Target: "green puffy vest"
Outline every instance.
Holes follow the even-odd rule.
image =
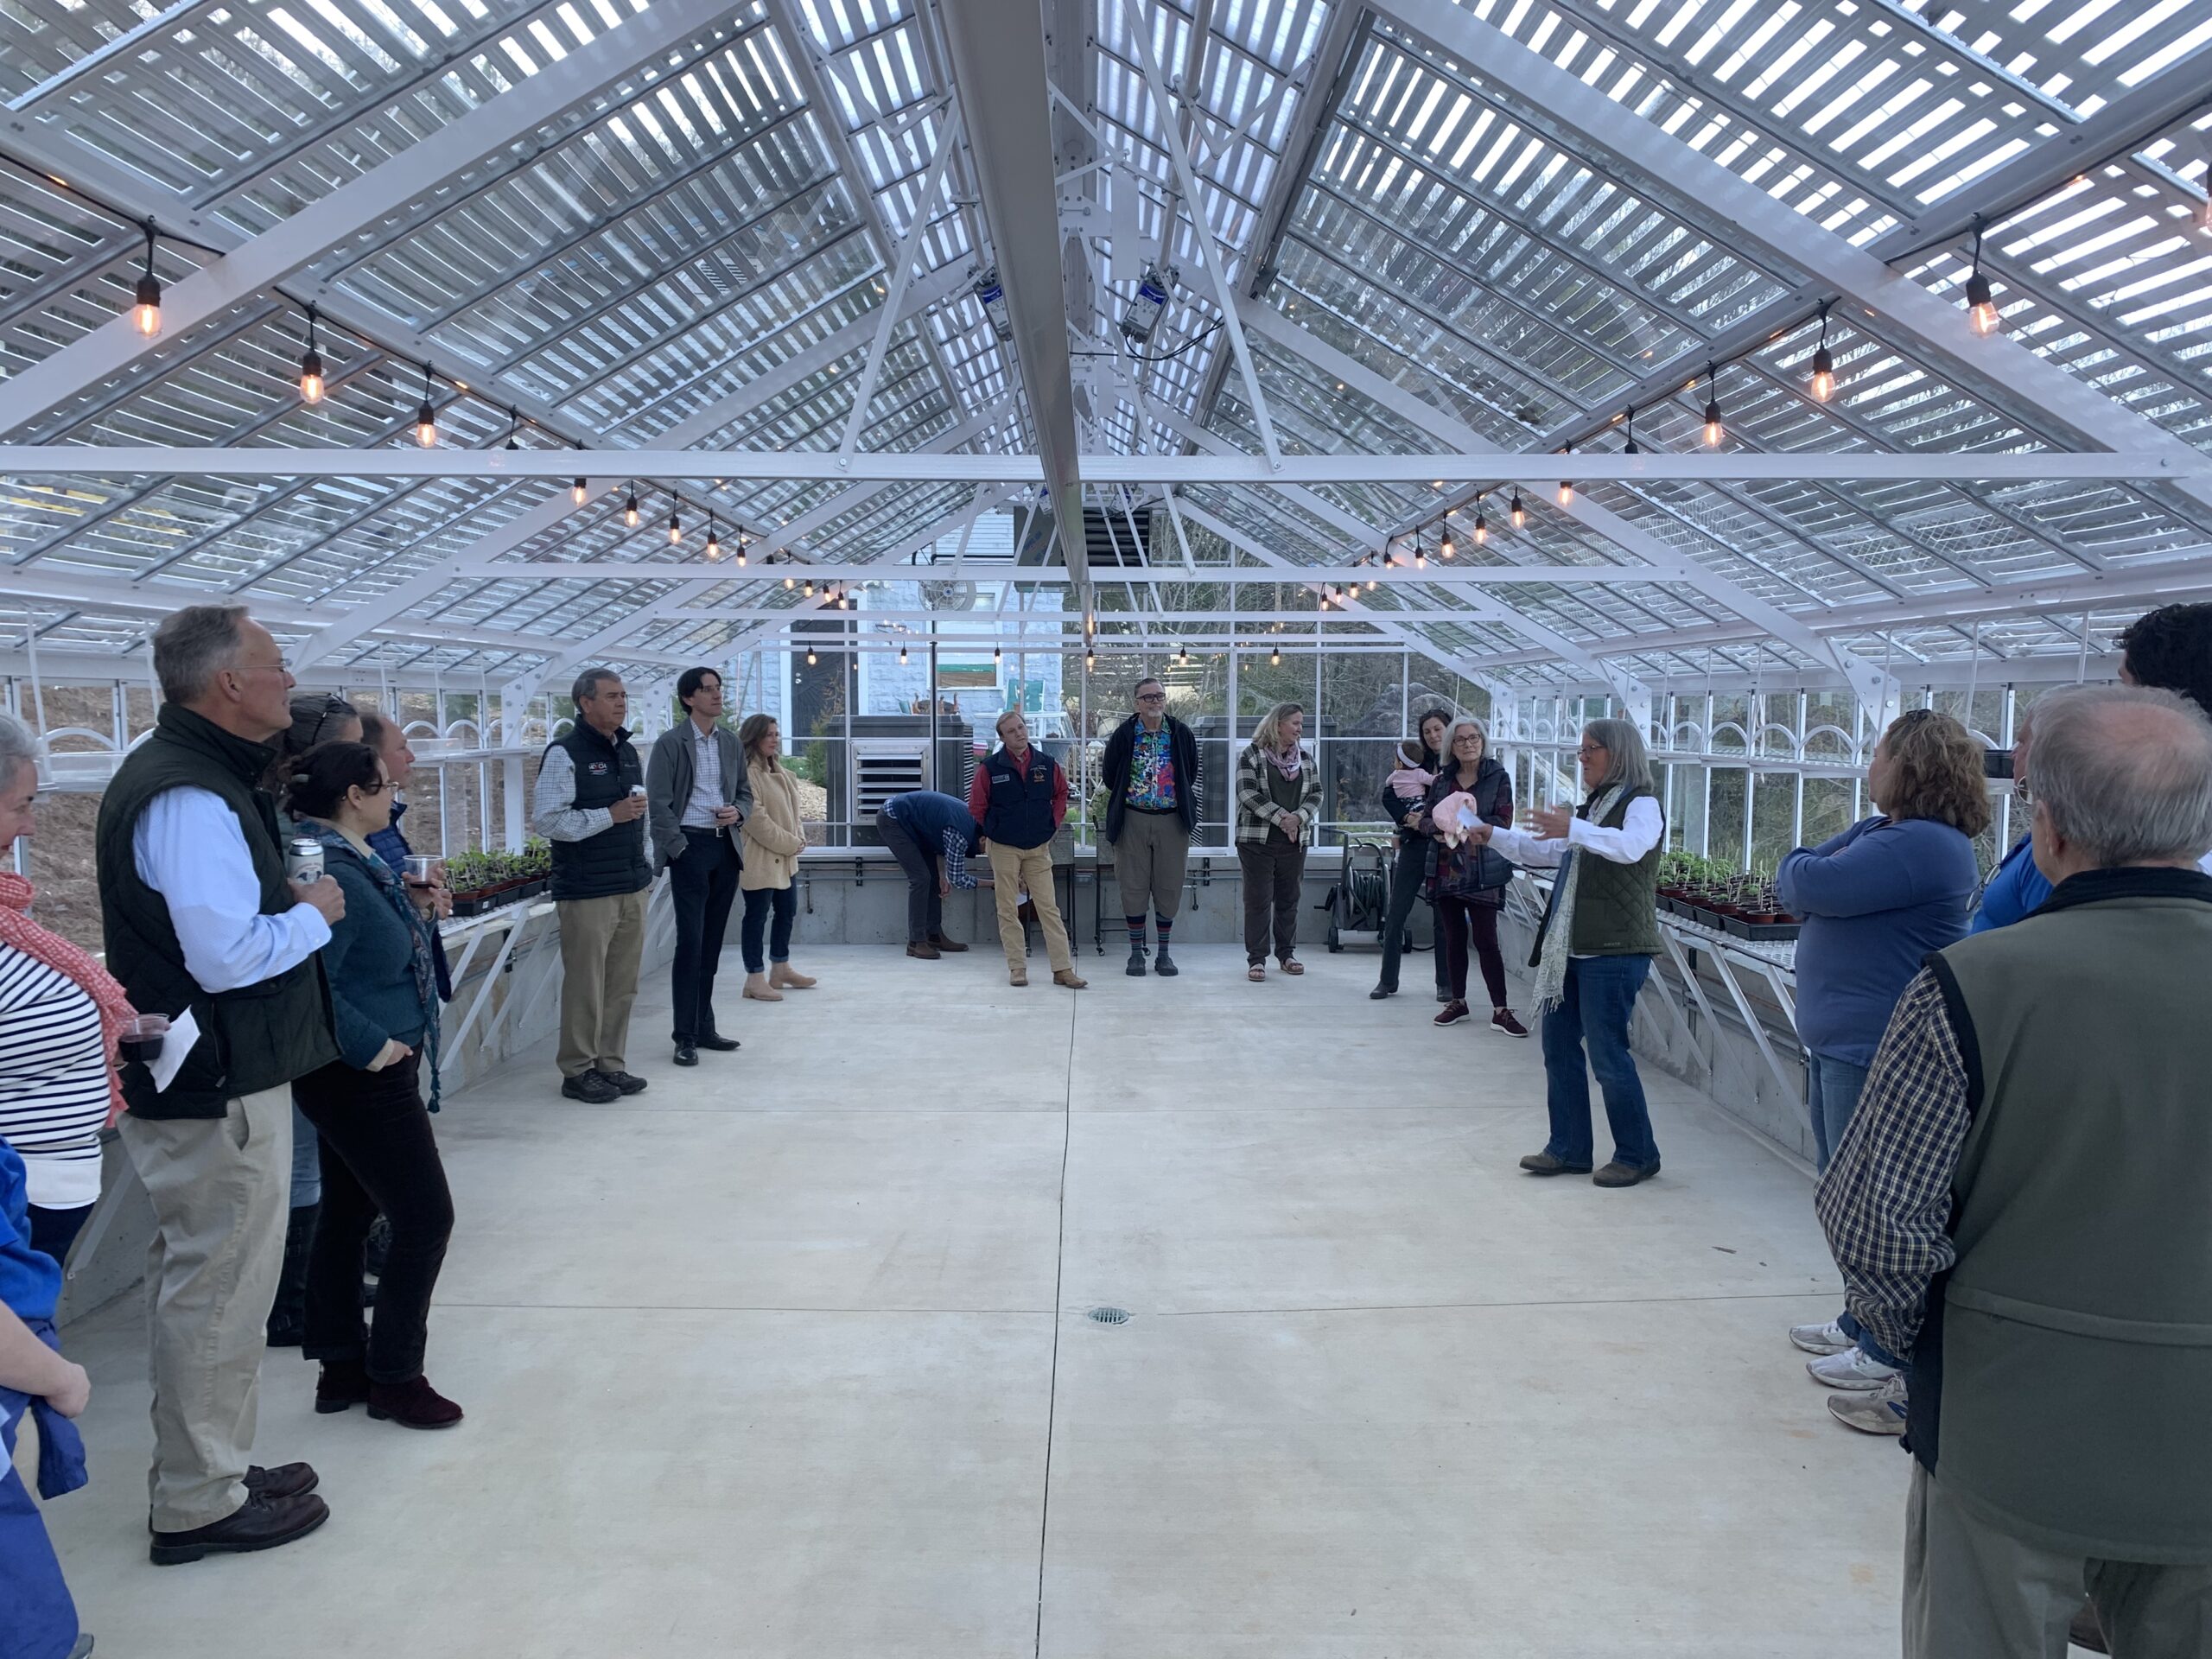
[[[234,736],[189,710],[173,703],[162,706],[155,730],[127,757],[103,796],[96,828],[98,876],[109,969],[137,1010],[175,1017],[190,1006],[202,1036],[168,1090],[156,1092],[146,1067],[132,1062],[123,1069],[124,1093],[131,1114],[145,1119],[221,1118],[230,1099],[284,1084],[339,1058],[319,954],[255,985],[210,995],[192,980],[164,899],[138,877],[132,843],[138,818],[154,796],[179,786],[214,792],[238,816],[261,890],[261,914],[283,914],[299,902],[285,877],[283,842],[274,804],[257,783],[275,752]]]
[[[1662,950],[1656,918],[1656,873],[1665,847],[1663,832],[1659,842],[1637,861],[1624,865],[1578,849],[1571,861],[1577,884],[1570,954],[1575,956],[1656,956]],[[1645,789],[1625,791],[1601,823],[1601,827],[1621,828],[1631,802],[1652,792]],[[1556,901],[1548,910],[1531,950],[1529,966],[1537,966]],[[1586,800],[1576,815],[1587,819],[1592,802]]]

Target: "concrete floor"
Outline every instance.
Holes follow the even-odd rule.
[[[259,1455],[315,1462],[334,1516],[315,1537],[276,1553],[155,1570],[144,1559],[143,1332],[135,1297],[71,1328],[70,1348],[92,1368],[94,1485],[48,1514],[102,1655],[219,1656],[928,1656],[930,1659],[1393,1659],[1894,1652],[1907,1458],[1833,1424],[1783,1331],[1838,1300],[1804,1176],[1664,1077],[1651,1081],[1665,1174],[1626,1193],[1522,1176],[1514,1160],[1543,1142],[1537,1045],[1430,1025],[1427,957],[1408,963],[1408,996],[1372,1004],[1373,954],[1315,955],[1305,979],[1247,985],[1236,950],[1191,947],[1179,980],[1125,979],[1117,957],[1084,958],[1092,989],[1008,988],[995,950],[924,964],[880,949],[805,952],[823,987],[774,1007],[724,1000],[742,1051],[682,1072],[667,1063],[664,982],[641,998],[631,1063],[653,1086],[617,1109],[561,1102],[549,1057],[524,1059],[450,1103],[439,1124],[460,1217],[433,1323],[429,1374],[470,1416],[445,1434],[311,1413],[312,1368],[279,1352],[266,1370]],[[1131,1311],[1119,1327],[1084,1317],[1099,1304]]]

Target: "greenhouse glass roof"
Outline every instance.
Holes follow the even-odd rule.
[[[0,651],[121,666],[168,608],[214,597],[245,601],[321,677],[455,675],[532,688],[594,659],[656,671],[778,640],[824,599],[782,584],[789,566],[862,581],[1005,509],[1039,577],[1077,586],[1066,626],[1118,575],[1043,523],[1085,505],[1116,526],[1156,512],[1146,556],[1203,588],[1230,567],[1282,575],[1239,607],[1325,637],[1396,639],[1498,687],[1613,689],[1754,675],[1769,686],[1880,671],[2001,678],[2023,659],[2084,662],[2148,605],[2212,588],[2212,13],[2171,0],[0,0]],[[149,268],[162,298],[150,339],[125,315]],[[271,471],[269,451],[346,452],[341,467]],[[1421,578],[1347,589],[1387,561]],[[703,581],[709,514],[728,556]],[[1371,461],[1433,455],[1431,479]],[[318,402],[299,383],[308,349],[323,370]]]

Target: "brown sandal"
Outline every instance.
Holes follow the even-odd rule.
[[[1282,971],[1288,975],[1298,976],[1301,975],[1306,971],[1302,964],[1294,957],[1285,957],[1280,962]]]
[[[1263,965],[1255,963],[1248,968],[1248,980],[1253,982],[1262,982],[1265,979],[1266,976]]]

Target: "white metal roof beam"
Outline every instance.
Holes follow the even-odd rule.
[[[1610,158],[1642,180],[1644,190],[1725,245],[1742,245],[1789,270],[1803,272],[1886,324],[1885,333],[1948,378],[2032,429],[2055,428],[2095,446],[2185,458],[2202,455],[2151,420],[2093,389],[2004,334],[1974,335],[1961,306],[1932,293],[1774,198],[1450,0],[1387,0],[1376,9],[1474,70],[1492,99],[1512,109],[1540,131],[1556,132],[1574,154]],[[2199,510],[2212,509],[2212,478],[2177,474],[2170,485]]]
[[[1865,699],[1878,706],[1882,677],[1878,670],[1821,637],[1785,611],[1756,596],[1653,535],[1579,494],[1562,511],[1645,561],[1647,565],[1665,569],[1724,606],[1811,655],[1830,659]],[[1315,337],[1286,316],[1257,302],[1246,301],[1255,327],[1385,409],[1415,424],[1442,444],[1478,448],[1481,435],[1442,410]],[[1541,489],[1523,476],[1532,495],[1543,499]]]
[[[438,594],[466,561],[493,561],[551,530],[578,511],[565,490],[556,490],[505,526],[379,596],[347,610],[300,654],[300,665],[308,665]],[[874,317],[866,315],[661,434],[658,442],[668,448],[683,448],[708,438],[860,347],[874,325]],[[959,277],[948,270],[916,283],[906,296],[901,315],[911,315],[929,309],[959,286]],[[630,475],[601,472],[611,452],[593,452],[588,456],[571,456],[573,464],[592,466],[587,482],[587,502],[622,485]],[[732,513],[733,526],[759,533]]]
[[[531,140],[542,129],[728,16],[729,0],[658,0],[595,38],[588,50],[575,51],[248,241],[175,286],[163,296],[163,327],[172,337],[289,278],[505,148]],[[0,406],[0,431],[20,429],[121,371],[155,344],[137,333],[127,315],[121,315],[9,380]]]
[[[1047,475],[1038,457],[1027,454],[931,456],[928,450],[861,452],[849,460],[818,451],[650,448],[618,452],[547,449],[488,452],[407,446],[371,450],[283,448],[250,446],[162,447],[0,444],[0,476],[51,476],[77,474],[269,477],[419,478],[499,476],[569,480],[582,455],[621,454],[627,477],[666,480],[1038,482]],[[1624,482],[1746,480],[2139,481],[2194,486],[2212,498],[2212,455],[2182,446],[2178,455],[2158,449],[1982,453],[1853,452],[1577,453],[1571,470],[1579,480]],[[1071,454],[1090,482],[1108,485],[1236,484],[1297,491],[1317,483],[1484,485],[1528,472],[1533,452],[1286,455],[1279,473],[1268,461],[1217,441],[1192,456]],[[1185,438],[1198,429],[1162,410],[1157,418]]]
[[[1035,0],[963,0],[939,10],[962,115],[1014,335],[1013,352],[1037,436],[1045,483],[1052,496],[1065,563],[1080,576],[1087,574],[1078,450],[1041,15]]]

